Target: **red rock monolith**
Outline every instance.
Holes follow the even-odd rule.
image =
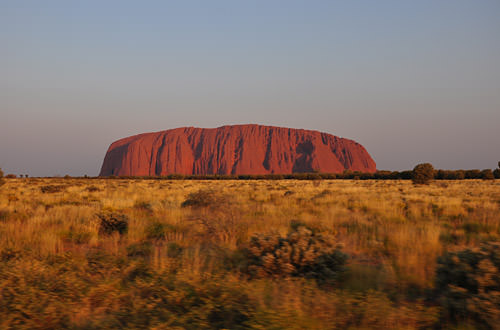
[[[341,173],[345,170],[368,172],[376,172],[376,164],[363,146],[352,140],[337,137],[333,135],[316,131],[257,125],[235,125],[216,128],[204,128],[184,127],[158,132],[141,134],[121,139],[111,144],[107,152],[99,176],[156,176],[172,174],[204,175],[209,174],[284,174],[310,172],[333,173]]]

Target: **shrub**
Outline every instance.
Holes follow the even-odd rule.
[[[4,184],[5,182],[5,180],[3,178],[3,172],[0,168],[0,186]]]
[[[437,297],[443,308],[443,318],[455,322],[471,320],[482,328],[496,328],[500,322],[500,243],[486,243],[479,249],[469,249],[453,253],[448,253],[439,258],[436,273],[436,282],[435,289]]]
[[[152,245],[150,242],[144,241],[145,242],[141,242],[129,245],[126,250],[127,250],[127,256],[133,258],[135,258],[140,257],[145,258],[149,257],[152,253]]]
[[[63,191],[65,187],[64,185],[46,185],[48,186],[43,186],[40,188],[42,193],[55,193]]]
[[[201,238],[207,240],[216,240],[231,244],[235,244],[242,239],[246,233],[245,222],[241,221],[241,209],[237,206],[236,202],[232,196],[219,191],[215,191],[207,189],[203,189],[189,194],[186,199],[181,205],[181,207],[189,207],[191,211],[191,215],[188,219],[201,225],[203,232]]]
[[[8,210],[4,209],[0,209],[0,223],[8,220],[11,212]]]
[[[277,277],[298,276],[316,279],[320,283],[330,283],[336,280],[341,272],[347,259],[347,255],[341,252],[331,239],[320,234],[315,233],[304,226],[300,226],[292,231],[284,238],[277,234],[265,235],[259,235],[252,237],[248,247],[244,251],[246,255],[248,264],[247,271],[251,276],[258,277]]]
[[[110,235],[115,232],[117,232],[121,235],[127,232],[128,228],[128,219],[126,215],[110,212],[105,212],[97,215],[100,220],[101,220],[99,230],[99,234]]]
[[[95,192],[102,191],[99,188],[93,185],[88,187],[87,186],[86,191],[91,192]]]
[[[134,204],[134,208],[145,211],[149,213],[152,213],[153,211],[151,203],[150,203],[146,201],[136,201]]]
[[[11,260],[20,258],[21,256],[21,252],[18,250],[8,247],[7,247],[0,251],[0,261],[2,262],[6,262]]]
[[[182,208],[189,207],[193,209],[210,208],[217,208],[217,207],[227,203],[228,200],[226,196],[209,189],[201,189],[196,192],[190,193],[185,200],[181,205]]]
[[[147,239],[156,240],[158,241],[163,240],[166,238],[166,231],[167,225],[164,224],[159,222],[152,222],[146,227],[145,231]]]
[[[171,242],[167,244],[167,256],[171,258],[176,258],[180,256],[183,252],[183,247],[178,244],[174,242]]]
[[[428,184],[434,179],[435,171],[433,167],[430,163],[422,163],[424,164],[419,164],[414,167],[412,174],[412,181],[417,184]]]
[[[78,244],[85,244],[89,242],[92,236],[93,235],[89,232],[80,228],[72,228],[72,226],[69,230],[62,233],[62,239],[67,242],[69,243]]]

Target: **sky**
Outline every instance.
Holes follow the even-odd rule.
[[[437,168],[456,169],[496,168],[500,153],[500,0],[383,0],[379,1],[289,0],[138,1],[0,0],[0,167],[7,173],[35,176],[72,175],[98,175],[107,147],[114,141],[131,135],[186,126],[207,127],[250,123],[318,130],[354,140],[362,144],[376,161],[378,170],[411,170],[417,163],[430,162]]]

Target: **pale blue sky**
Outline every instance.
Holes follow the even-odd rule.
[[[358,141],[371,153],[379,169],[399,170],[412,168],[418,162],[430,162],[439,168],[495,168],[500,156],[500,0],[340,1],[289,0],[233,1],[46,1],[0,0],[0,167],[9,173],[26,173],[34,176],[98,174],[106,149],[113,140],[135,134],[184,126],[215,127],[230,124],[253,123],[319,130]]]

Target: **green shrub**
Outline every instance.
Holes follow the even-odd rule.
[[[126,215],[110,212],[104,212],[97,215],[100,220],[101,220],[99,230],[99,234],[110,235],[115,232],[117,232],[121,235],[126,233],[128,229],[128,219]]]
[[[479,249],[469,249],[453,253],[448,253],[439,258],[436,273],[436,281],[435,290],[436,296],[443,308],[443,319],[454,322],[473,321],[481,328],[496,329],[500,322],[500,243],[486,243]]]
[[[158,241],[163,240],[166,238],[166,231],[167,225],[159,222],[152,222],[147,226],[145,230],[146,236],[147,239],[156,240]]]
[[[285,238],[277,234],[265,235],[259,235],[252,237],[248,246],[245,250],[248,264],[246,270],[251,276],[258,277],[277,277],[298,276],[316,279],[319,283],[330,283],[336,280],[343,270],[348,255],[341,252],[339,247],[328,237],[315,233],[304,226],[298,226],[289,233]]]
[[[419,164],[414,167],[412,174],[412,181],[417,184],[428,184],[434,179],[435,171],[433,167],[430,163],[422,163],[424,164]]]

